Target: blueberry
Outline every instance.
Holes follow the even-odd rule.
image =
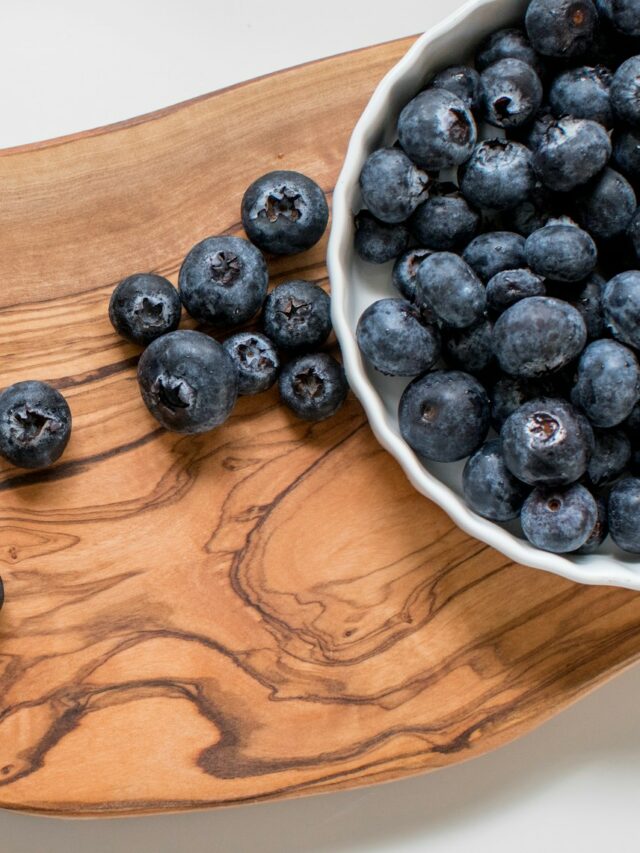
[[[603,337],[605,332],[605,325],[601,299],[605,281],[595,272],[582,286],[574,305],[582,316],[586,326],[588,340],[594,340]]]
[[[636,209],[636,195],[631,185],[622,175],[610,168],[606,168],[578,194],[575,206],[575,214],[580,224],[596,238],[604,240],[610,239],[624,233],[630,224]]]
[[[529,235],[526,242],[525,253],[529,267],[538,275],[562,282],[571,282],[583,280],[593,272],[597,261],[597,250],[594,241],[587,232],[573,225],[557,224],[549,224]]]
[[[478,231],[480,218],[477,212],[473,210],[454,184],[450,183],[436,183],[431,188],[430,197],[419,205],[410,221],[410,229],[421,245],[437,251],[453,251],[465,247]]]
[[[633,56],[626,60],[615,72],[611,85],[610,95],[613,108],[618,118],[623,122],[634,127],[640,127],[640,56]]]
[[[263,314],[263,324],[266,335],[279,347],[290,350],[309,350],[317,347],[326,341],[331,331],[330,298],[318,285],[308,281],[294,280],[279,285],[270,292],[265,302]]]
[[[497,231],[489,233],[481,234],[469,243],[463,253],[463,258],[483,281],[487,281],[500,271],[519,268],[526,266],[525,253],[525,239],[519,234],[507,231]]]
[[[627,231],[628,236],[632,244],[636,259],[640,260],[640,208],[638,208],[631,218]]]
[[[491,392],[491,418],[494,428],[499,432],[509,416],[527,402],[534,399],[551,395],[554,391],[552,383],[547,380],[535,380],[502,376],[494,385]]]
[[[419,310],[412,304],[400,298],[385,298],[375,302],[366,309],[359,319],[356,334],[360,350],[374,368],[384,374],[398,376],[414,376],[424,372],[433,366],[440,354],[440,337],[436,328],[422,324]]]
[[[613,143],[613,153],[612,158],[614,163],[622,174],[623,174],[630,180],[636,182],[640,181],[640,132],[626,129],[620,129],[614,134]]]
[[[535,274],[527,268],[501,271],[491,278],[486,287],[486,296],[488,305],[493,311],[500,313],[522,299],[533,296],[542,296],[546,294],[546,290],[543,278]]]
[[[521,126],[531,120],[541,105],[543,93],[542,85],[538,76],[532,66],[516,58],[504,58],[486,68],[481,74],[483,115],[487,122],[497,127],[510,128]]]
[[[631,444],[625,432],[621,429],[607,430],[594,429],[595,445],[588,467],[587,472],[590,483],[596,487],[605,486],[616,480],[624,471],[628,465],[631,458]]]
[[[612,539],[623,550],[636,554],[640,554],[640,525],[637,521],[640,517],[640,479],[627,477],[615,484],[609,494],[608,506],[609,528]]]
[[[640,403],[637,403],[624,425],[625,430],[635,445],[640,445]]]
[[[629,270],[613,277],[605,286],[602,296],[602,305],[607,326],[614,336],[623,343],[640,349],[640,271],[634,270]]]
[[[470,159],[461,170],[460,186],[465,197],[474,207],[498,210],[505,210],[515,207],[528,197],[533,189],[535,181],[531,153],[523,144],[503,139],[493,139],[479,143],[475,148]]]
[[[399,404],[399,423],[402,436],[412,449],[420,456],[429,460],[448,462],[459,460],[476,451],[484,441],[489,428],[489,400],[483,387],[474,377],[459,371],[438,370],[413,380],[404,391]]]
[[[595,498],[585,487],[579,484],[575,484],[563,489],[535,489],[524,503],[521,515],[522,528],[528,540],[537,548],[555,553],[567,553],[575,551],[585,545],[591,536],[598,519],[598,509]]]
[[[242,331],[231,336],[223,342],[223,347],[230,357],[236,369],[238,377],[238,393],[242,395],[253,395],[267,390],[276,382],[279,366],[279,357],[273,344],[266,336],[256,332]]]
[[[586,542],[581,547],[576,550],[576,553],[583,554],[591,554],[596,552],[608,536],[608,519],[607,504],[601,497],[594,495],[597,511],[597,519],[592,531]]]
[[[578,68],[570,69],[558,75],[554,80],[549,91],[549,102],[555,117],[569,116],[595,121],[609,128],[614,121],[609,92],[612,78],[612,72],[603,66],[592,67],[584,66]]]
[[[501,314],[494,326],[494,351],[502,370],[509,375],[530,378],[540,377],[559,370],[578,356],[586,344],[586,328],[581,315],[573,306],[561,300],[543,296],[526,298],[513,305]]]
[[[0,455],[4,457],[14,466],[31,469],[48,467],[58,460],[66,448],[71,434],[72,420],[70,409],[63,395],[47,383],[39,381],[21,381],[7,388],[0,395]]]
[[[586,51],[592,41],[597,22],[597,12],[591,0],[531,0],[526,12],[525,23],[528,37],[534,49],[545,56],[560,58],[578,56]]]
[[[611,141],[607,132],[603,126],[594,121],[569,117],[565,117],[557,120],[547,128],[534,152],[533,165],[542,183],[554,191],[567,192],[587,182],[602,170],[607,163],[612,153]]]
[[[640,368],[636,358],[631,350],[616,341],[602,339],[590,343],[583,352],[578,366],[577,381],[571,396],[572,402],[585,413],[593,425],[604,428],[616,426],[628,418],[633,408],[640,398]]]
[[[545,135],[548,130],[555,122],[556,118],[547,104],[543,104],[531,123],[520,127],[510,129],[508,136],[527,146],[531,151],[535,151],[544,139]]]
[[[206,432],[221,424],[228,418],[236,401],[238,390],[238,377],[231,358],[221,345],[203,333],[187,330],[179,330],[167,334],[151,343],[143,353],[138,364],[138,380],[143,401],[150,412],[163,427],[174,432],[190,434]]]
[[[397,223],[405,221],[427,196],[428,175],[416,167],[403,151],[397,148],[387,148],[375,151],[367,158],[360,174],[360,188],[364,203],[374,216],[381,221],[388,223]]]
[[[503,59],[510,58],[515,58],[530,65],[539,75],[545,70],[540,56],[536,53],[523,30],[516,28],[507,28],[495,31],[482,42],[476,53],[475,60],[476,68],[480,71]]]
[[[181,308],[180,297],[175,287],[164,277],[149,273],[141,273],[127,277],[118,284],[112,294],[109,305],[109,318],[116,332],[128,341],[143,346],[147,345],[156,338],[177,328],[180,322]]]
[[[209,237],[198,243],[189,251],[182,264],[179,275],[180,296],[183,304],[190,315],[199,322],[220,327],[227,327],[242,324],[251,319],[260,308],[266,295],[268,283],[268,273],[266,263],[260,251],[245,239],[233,237]]]
[[[527,402],[508,417],[500,432],[501,448],[507,467],[520,480],[533,486],[563,486],[577,481],[585,474],[594,448],[593,431],[586,418],[562,398],[540,398]]]
[[[476,69],[463,65],[449,66],[437,74],[431,82],[431,87],[438,89],[443,89],[453,93],[462,101],[469,110],[475,112],[479,110],[481,101],[481,90],[480,77]]]
[[[405,223],[392,224],[384,223],[378,220],[367,210],[362,210],[355,216],[355,248],[360,257],[369,263],[382,264],[394,259],[406,250],[410,242],[410,233]]]
[[[524,201],[515,208],[512,213],[512,223],[515,230],[526,237],[547,224],[549,220],[557,217],[559,204],[558,197],[547,188],[537,183],[529,198]]]
[[[398,257],[394,265],[392,273],[392,282],[394,286],[405,298],[411,302],[415,301],[417,273],[420,263],[427,257],[432,254],[431,250],[422,248],[413,248],[406,251]]]
[[[428,170],[437,170],[462,164],[470,157],[477,138],[477,131],[473,115],[460,98],[445,89],[429,89],[420,93],[403,108],[398,121],[398,136],[402,148],[415,163]]]
[[[462,329],[445,329],[443,340],[443,350],[448,365],[472,374],[480,374],[487,370],[493,360],[493,327],[491,322],[485,319],[472,326]]]
[[[597,9],[601,16],[605,17],[619,32],[632,36],[640,36],[640,4],[639,0],[595,0]]]
[[[279,384],[280,394],[283,402],[296,416],[306,421],[317,422],[333,416],[340,408],[346,398],[348,387],[342,366],[331,355],[324,353],[312,353],[297,357],[284,366],[280,375]]]
[[[449,252],[439,252],[431,255],[420,264],[417,276],[416,303],[419,307],[431,308],[440,320],[453,328],[465,328],[479,321],[486,311],[486,300],[484,287],[472,268],[459,256]]]
[[[475,512],[483,517],[493,521],[504,522],[518,517],[525,499],[531,489],[515,478],[507,468],[501,453],[499,439],[487,442],[467,460],[463,473],[463,492],[466,503]]]

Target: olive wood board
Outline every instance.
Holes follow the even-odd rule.
[[[0,619],[0,806],[60,816],[106,816],[211,807],[339,790],[414,774],[469,759],[520,736],[636,660],[640,652],[640,596],[620,589],[580,587],[555,576],[519,566],[461,532],[441,510],[414,491],[393,459],[377,445],[358,402],[351,396],[339,416],[314,426],[296,420],[279,404],[276,390],[240,401],[227,424],[207,435],[189,438],[161,431],[141,403],[134,374],[139,350],[115,337],[107,319],[107,302],[115,282],[137,270],[154,270],[175,280],[181,260],[192,244],[210,233],[240,234],[239,201],[250,180],[278,166],[308,172],[331,195],[353,126],[378,81],[414,41],[406,39],[290,69],[110,127],[0,152],[0,387],[27,377],[51,381],[68,396],[75,429],[66,454],[49,472],[25,472],[0,464],[0,569],[7,597]],[[273,282],[299,276],[326,284],[325,239],[309,253],[270,262]]]

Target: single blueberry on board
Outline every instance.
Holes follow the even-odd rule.
[[[423,324],[418,308],[405,300],[398,298],[384,298],[373,303],[362,313],[357,325],[356,336],[359,348],[365,357],[375,369],[384,374],[395,376],[415,376],[431,368],[440,356],[440,334],[435,327]]]
[[[610,96],[614,112],[620,121],[636,128],[640,127],[640,55],[631,57],[624,62],[616,71],[611,82]]]
[[[608,506],[609,528],[612,539],[621,549],[634,554],[640,554],[640,525],[637,521],[640,517],[640,478],[628,477],[621,480],[614,485],[609,493]]]
[[[511,128],[523,125],[530,121],[537,112],[542,102],[543,88],[539,77],[531,65],[517,58],[504,58],[487,67],[481,74],[483,115],[486,121],[499,128]]]
[[[359,256],[366,262],[377,264],[383,264],[396,258],[408,248],[411,238],[410,233],[405,223],[390,224],[382,222],[374,217],[369,210],[362,210],[355,216],[355,248]]]
[[[420,245],[436,251],[455,251],[465,247],[477,233],[480,222],[480,216],[469,204],[455,184],[445,182],[432,184],[429,197],[418,206],[410,220],[410,228]]]
[[[448,365],[472,374],[480,374],[487,370],[493,360],[493,327],[491,322],[485,319],[472,326],[462,329],[445,329],[443,337],[443,350]]]
[[[279,368],[279,358],[273,342],[263,334],[256,332],[242,331],[231,336],[223,342],[223,347],[233,362],[238,375],[238,393],[242,395],[253,395],[267,390],[275,383]]]
[[[402,150],[395,148],[387,148],[374,151],[366,160],[360,174],[359,184],[364,203],[374,216],[381,221],[389,223],[399,223],[407,219],[421,202],[427,198],[428,175],[417,167]]]
[[[467,460],[463,473],[463,495],[468,506],[475,512],[483,517],[493,521],[504,522],[518,517],[525,500],[531,489],[514,477],[505,465],[500,448],[500,440],[492,440],[487,442]]]
[[[640,399],[640,367],[634,353],[627,347],[617,341],[602,339],[591,342],[582,353],[578,366],[576,383],[572,391],[571,398],[573,404],[584,412],[594,426],[605,428],[617,426],[627,419]]]
[[[637,206],[636,194],[628,180],[612,168],[606,168],[578,193],[574,207],[576,219],[595,239],[608,240],[624,233],[630,225]]]
[[[590,234],[575,225],[557,224],[553,221],[529,235],[525,245],[525,253],[529,267],[540,276],[562,282],[581,281],[591,274],[596,266],[598,255],[597,248]]]
[[[532,155],[528,148],[517,142],[504,139],[492,139],[480,143],[475,147],[469,161],[460,169],[460,185],[463,195],[474,207],[502,211],[515,207],[527,198],[534,188],[535,178],[532,162]]]
[[[486,287],[486,296],[489,307],[497,313],[501,313],[509,307],[522,299],[533,296],[544,296],[546,292],[544,279],[527,268],[519,268],[521,269],[505,270],[498,273],[489,280]]]
[[[613,120],[613,113],[610,99],[611,71],[603,66],[592,67],[584,66],[562,72],[553,80],[549,92],[549,101],[553,114],[558,118],[569,115],[578,118],[593,120],[607,127],[611,127]]]
[[[458,255],[447,252],[438,252],[431,255],[420,264],[417,276],[416,303],[419,308],[431,309],[441,321],[454,328],[465,328],[476,323],[484,316],[486,309],[486,301],[485,290],[482,283],[471,267]]]
[[[430,83],[431,87],[438,89],[444,89],[456,95],[465,105],[468,109],[475,113],[480,109],[481,101],[481,90],[480,75],[475,69],[465,65],[455,65],[444,69],[437,74]]]
[[[463,252],[463,258],[483,281],[487,282],[500,271],[521,268],[526,266],[525,253],[525,238],[516,232],[502,231],[483,233],[470,242]]]
[[[342,365],[327,353],[311,353],[296,357],[282,368],[279,380],[279,388],[282,401],[297,417],[303,420],[313,422],[324,420],[334,415],[342,406],[347,396],[348,386]]]
[[[463,164],[470,156],[477,138],[477,129],[472,113],[461,99],[448,90],[432,88],[420,93],[403,108],[398,120],[398,136],[402,148],[417,165],[427,170],[434,171]]]
[[[179,325],[182,305],[179,294],[173,284],[164,277],[149,273],[139,273],[125,278],[115,288],[110,299],[109,308],[109,318],[115,330],[120,336],[133,343],[144,346],[167,332],[174,331]]]
[[[535,489],[524,503],[521,514],[522,529],[529,541],[536,547],[554,553],[570,553],[584,546],[592,534],[598,520],[598,509],[595,498],[585,487],[579,484],[575,484],[562,489]]]
[[[600,172],[608,162],[612,152],[611,140],[605,128],[596,122],[586,119],[579,119],[568,116],[558,119],[547,127],[533,153],[533,166],[542,183],[553,191],[568,192],[587,182]]]
[[[0,395],[0,454],[16,467],[31,469],[45,468],[57,461],[65,450],[71,434],[72,416],[66,400],[60,392],[45,382],[31,380],[19,382],[6,388]]]
[[[399,256],[394,264],[392,272],[392,284],[405,298],[411,302],[415,300],[417,276],[417,272],[420,264],[425,258],[432,254],[431,250],[423,248],[413,248],[407,250]]]
[[[628,345],[640,350],[640,271],[634,270],[629,270],[615,276],[605,285],[602,297],[602,304],[606,325],[616,339]]]
[[[263,316],[263,326],[266,336],[279,347],[289,350],[312,350],[325,342],[331,331],[330,296],[315,283],[301,280],[294,280],[277,285],[268,295],[264,305]]]
[[[608,485],[617,479],[627,467],[631,458],[631,443],[625,432],[621,429],[604,430],[594,429],[595,445],[587,470],[588,479],[595,488]]]
[[[592,41],[597,24],[597,12],[591,0],[531,0],[525,14],[525,24],[528,37],[535,50],[545,56],[561,58],[575,57],[585,53]]]

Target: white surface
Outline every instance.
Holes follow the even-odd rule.
[[[109,821],[61,821],[0,812],[0,850],[4,853],[171,853],[346,853],[407,851],[497,853],[560,851],[638,853],[635,817],[640,777],[640,668],[621,677],[521,741],[471,763],[434,774],[366,790],[216,812]],[[276,3],[242,0],[224,6],[224,24],[216,2],[144,0],[115,0],[102,4],[63,0],[56,2],[4,0],[0,33],[0,65],[3,113],[0,125],[0,146],[15,145],[123,119],[279,67],[425,29],[460,5],[456,0],[435,3],[418,0],[396,0],[388,4],[359,0],[311,4],[282,0]]]

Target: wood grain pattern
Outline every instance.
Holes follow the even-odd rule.
[[[241,401],[229,423],[205,438],[177,437],[160,431],[139,400],[135,379],[136,349],[117,340],[107,321],[109,289],[125,274],[148,268],[174,278],[186,249],[208,233],[239,233],[239,199],[248,182],[277,163],[311,173],[331,192],[352,126],[377,81],[411,44],[405,40],[294,69],[103,130],[1,153],[0,385],[28,377],[51,380],[68,395],[76,424],[67,455],[51,472],[36,475],[0,466],[0,571],[6,582],[7,603],[0,620],[0,806],[60,815],[103,815],[213,806],[345,788],[432,769],[473,757],[523,733],[639,657],[640,597],[623,590],[583,588],[515,564],[461,533],[441,511],[416,494],[372,437],[358,403],[351,398],[338,418],[313,427],[293,420],[272,393]],[[274,281],[294,274],[325,282],[324,244],[304,256],[273,263]]]

